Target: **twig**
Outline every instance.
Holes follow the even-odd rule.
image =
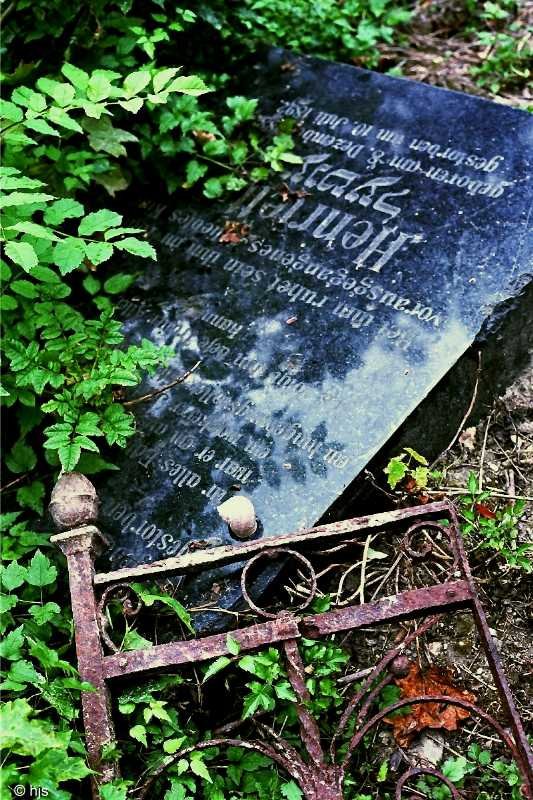
[[[0,488],[0,493],[21,482],[28,476],[31,474],[32,470],[31,470],[11,481],[5,485]]]
[[[478,351],[478,365],[476,373],[476,378],[473,392],[470,404],[460,424],[454,437],[446,448],[433,462],[430,466],[431,471],[452,448],[455,444],[472,412],[476,402],[478,391],[482,367],[482,356],[481,351]]]
[[[365,601],[364,597],[364,593],[366,573],[366,567],[368,558],[368,554],[370,545],[372,538],[371,536],[368,536],[366,540],[362,557],[360,583],[359,588],[359,592],[360,604],[363,605]]]
[[[489,431],[493,413],[491,412],[488,418],[483,441],[481,454],[480,459],[478,478],[478,488],[481,493],[483,486],[483,466],[485,455],[488,436]]]
[[[464,495],[469,493],[466,487],[443,487],[438,490],[432,490],[426,489],[425,492],[430,495]],[[533,502],[533,496],[519,495],[510,495],[512,494],[502,492],[489,486],[487,488],[493,496],[504,499],[519,500],[523,500],[529,502]]]
[[[148,401],[153,399],[186,380],[200,365],[202,362],[200,360],[189,370],[173,381],[159,389],[137,398],[124,402],[122,405],[126,407],[130,407],[142,402]]]

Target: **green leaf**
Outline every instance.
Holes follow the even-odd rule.
[[[37,266],[38,262],[37,256],[33,247],[29,244],[25,242],[14,242],[10,241],[5,246],[5,254],[15,263],[22,267],[27,272],[31,271],[31,269]]]
[[[281,786],[281,793],[286,800],[302,800],[303,795],[301,790],[295,782],[291,780],[291,781]]]
[[[37,462],[37,457],[32,448],[22,441],[18,441],[12,448],[9,454],[6,456],[5,461],[10,471],[16,474],[23,473],[32,470],[35,466]]]
[[[88,293],[92,295],[96,295],[101,289],[101,282],[91,274],[90,274],[85,277],[83,281],[83,286]]]
[[[42,481],[35,481],[30,484],[19,488],[17,492],[17,502],[24,508],[28,508],[32,510],[37,514],[42,515],[44,510],[43,499],[44,501],[45,488]]]
[[[79,461],[81,453],[81,446],[75,442],[70,442],[57,448],[62,468],[65,472],[70,472],[74,470]]]
[[[1,119],[16,123],[21,121],[24,116],[22,111],[20,107],[11,102],[4,99],[0,99],[0,117]]]
[[[4,208],[44,202],[55,199],[54,196],[48,194],[37,192],[10,192],[12,193],[3,195],[0,199],[0,208]]]
[[[48,602],[43,605],[34,605],[30,607],[29,612],[35,621],[36,624],[40,626],[48,623],[61,613],[61,608],[56,602]]]
[[[57,569],[43,553],[38,549],[35,553],[30,563],[27,573],[26,581],[33,586],[42,587],[52,584],[56,580],[57,574]]]
[[[29,281],[25,280],[16,280],[11,283],[10,288],[13,292],[28,299],[34,299],[40,295],[35,285]]]
[[[142,107],[144,103],[143,99],[139,98],[133,98],[129,100],[121,100],[117,102],[121,107],[130,112],[136,114]]]
[[[48,228],[39,224],[29,221],[22,221],[7,227],[7,230],[14,230],[19,232],[26,233],[37,238],[45,239],[51,241],[57,241],[58,238],[54,232]]]
[[[207,767],[202,759],[201,754],[197,753],[192,753],[190,759],[190,768],[193,773],[207,781],[208,783],[212,783],[212,779],[210,775]]]
[[[44,213],[44,221],[51,225],[58,225],[68,218],[78,218],[84,215],[84,208],[82,204],[75,200],[70,198],[64,198],[54,202],[47,207]]]
[[[444,776],[448,778],[451,782],[456,783],[460,782],[464,778],[467,773],[467,760],[462,756],[453,759],[449,759],[442,765],[442,772]]]
[[[104,242],[89,242],[86,247],[86,254],[89,261],[94,265],[98,265],[110,259],[113,254],[113,247],[110,243]]]
[[[468,490],[471,495],[476,495],[478,492],[478,480],[476,475],[474,472],[470,472],[468,476],[467,484]]]
[[[187,162],[186,169],[186,179],[185,188],[188,188],[195,184],[198,180],[204,176],[208,170],[208,168],[206,164],[201,163],[195,159],[192,159]]]
[[[212,199],[219,197],[223,194],[224,188],[222,183],[220,179],[215,177],[207,179],[204,184],[203,193],[207,198]]]
[[[80,223],[78,229],[79,236],[89,236],[96,232],[106,231],[110,228],[116,227],[120,225],[122,221],[122,216],[116,212],[104,209],[88,214]]]
[[[125,77],[123,84],[125,95],[130,98],[142,91],[147,86],[151,79],[151,75],[149,71],[137,71]]]
[[[166,740],[163,744],[163,748],[164,752],[171,755],[177,752],[183,744],[185,740],[185,737],[180,737],[178,738],[173,738]]]
[[[156,94],[160,92],[176,74],[179,71],[178,68],[169,68],[167,69],[163,69],[159,71],[154,75],[153,80],[153,87]]]
[[[45,96],[35,92],[28,87],[24,86],[17,87],[12,93],[11,98],[12,102],[22,106],[38,113],[43,111],[47,106],[47,102]]]
[[[62,136],[57,130],[50,125],[42,118],[25,119],[24,126],[36,132],[46,135],[52,135],[58,137]]]
[[[130,132],[120,128],[114,127],[109,117],[103,117],[100,119],[87,119],[84,123],[84,127],[89,136],[89,142],[92,148],[98,152],[104,152],[116,157],[126,156],[127,152],[122,142],[134,142],[138,141],[137,137]]]
[[[203,677],[202,683],[204,683],[210,678],[214,675],[227,667],[231,663],[231,659],[225,656],[221,656],[213,661],[208,667]]]
[[[46,720],[29,719],[35,712],[25,699],[18,699],[4,703],[0,708],[0,747],[20,755],[36,756],[43,751],[52,749],[61,750],[65,747],[64,740],[59,735],[50,722]]]
[[[61,68],[62,74],[77,88],[84,92],[86,91],[89,81],[89,74],[69,63],[64,63]]]
[[[70,104],[74,98],[75,94],[75,91],[72,85],[45,78],[39,78],[37,81],[37,87],[43,92],[52,97],[59,106],[64,107]]]
[[[412,457],[416,461],[420,464],[425,465],[423,466],[428,466],[428,462],[426,458],[413,449],[409,447],[404,447],[404,451]]]
[[[8,591],[11,591],[21,586],[25,582],[27,574],[27,569],[15,560],[10,562],[6,567],[2,565],[1,578],[0,580],[2,588]]]
[[[134,255],[155,260],[157,259],[156,251],[148,242],[132,237],[126,237],[123,239],[114,241],[114,244],[117,249],[124,250]]]
[[[125,651],[144,649],[152,646],[152,642],[142,636],[136,631],[134,629],[130,629],[125,633],[122,644],[122,649]]]
[[[16,299],[10,295],[4,294],[0,297],[0,311],[5,312],[14,310],[18,307],[18,303]]]
[[[68,130],[76,132],[83,133],[82,127],[72,118],[69,115],[63,108],[53,106],[48,113],[48,119],[52,122]]]
[[[24,626],[20,625],[19,627],[9,632],[5,638],[0,643],[0,658],[3,659],[13,661],[17,660],[21,658],[21,650],[25,639],[23,631]]]
[[[226,638],[226,645],[229,652],[233,655],[238,655],[241,648],[239,642],[235,639],[229,634],[228,634]]]
[[[109,98],[113,91],[113,87],[107,76],[97,73],[93,73],[89,79],[87,87],[87,96],[90,101],[97,102]]]
[[[174,91],[193,96],[198,96],[208,92],[213,91],[204,82],[202,79],[197,76],[179,76],[172,81],[166,88],[166,91],[172,92]]]
[[[387,480],[390,487],[394,489],[397,485],[405,476],[407,474],[408,468],[403,462],[401,457],[397,458],[394,458],[390,460],[384,471],[387,476]]]
[[[105,281],[104,286],[105,291],[110,294],[118,294],[124,291],[135,282],[137,276],[124,273],[118,273]]]
[[[148,746],[147,742],[146,733],[146,728],[142,725],[139,724],[134,726],[129,730],[129,734],[132,738],[141,743],[146,747]]]
[[[72,237],[68,237],[55,245],[53,252],[54,263],[58,266],[62,276],[67,274],[81,265],[86,255],[86,248],[85,244],[82,240]]]

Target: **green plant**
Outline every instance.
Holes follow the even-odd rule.
[[[526,506],[525,500],[517,500],[512,503],[503,505],[495,503],[489,491],[481,491],[475,473],[471,472],[468,478],[468,494],[461,496],[458,500],[460,514],[464,521],[461,527],[462,533],[469,538],[471,550],[486,549],[492,550],[502,556],[509,566],[531,572],[533,568],[531,554],[532,544],[518,544],[518,524]]]
[[[478,33],[479,43],[489,51],[484,57],[482,63],[471,68],[471,72],[480,87],[488,88],[492,93],[496,94],[527,82],[531,75],[530,65],[533,51],[527,40],[522,40],[516,33],[516,25],[511,25],[509,29],[510,33],[482,31]],[[496,6],[492,11],[499,19],[507,17],[507,12],[491,3],[484,6]],[[500,16],[495,13],[498,8]]]
[[[390,459],[384,471],[387,476],[387,481],[389,486],[394,490],[402,482],[407,491],[411,492],[425,489],[428,485],[430,479],[437,481],[442,477],[441,472],[434,470],[430,470],[427,459],[410,447],[405,447],[403,451],[397,456]]]

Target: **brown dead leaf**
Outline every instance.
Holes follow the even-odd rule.
[[[194,137],[201,142],[213,141],[217,137],[211,132],[204,131],[200,130],[193,130],[192,132]]]
[[[453,731],[457,729],[459,723],[470,716],[468,711],[460,707],[438,702],[429,702],[413,705],[407,714],[400,714],[385,718],[386,722],[393,726],[393,731],[396,742],[401,747],[407,747],[416,734],[427,728]],[[403,678],[398,678],[394,681],[401,691],[401,699],[413,698],[422,695],[444,695],[454,698],[474,702],[477,698],[471,693],[453,685],[451,675],[448,671],[435,666],[430,667],[426,672],[422,673],[418,664],[414,663],[410,665],[409,673]]]
[[[230,243],[235,244],[240,242],[242,238],[246,237],[250,231],[250,227],[248,224],[236,221],[227,220],[224,224],[224,229],[219,238],[218,241],[222,243]]]
[[[459,437],[459,441],[465,448],[467,450],[471,451],[475,449],[476,443],[476,427],[469,427],[464,429],[461,433]]]

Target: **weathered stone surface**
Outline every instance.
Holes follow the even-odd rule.
[[[274,125],[283,116],[298,120],[298,151],[304,160],[271,186],[252,186],[233,203],[174,203],[148,205],[139,217],[160,241],[160,261],[120,306],[131,339],[146,337],[175,348],[175,360],[143,389],[162,387],[201,359],[201,365],[184,383],[135,409],[140,433],[122,460],[120,469],[99,486],[105,528],[115,536],[114,565],[160,559],[194,547],[227,543],[231,534],[215,508],[238,491],[253,502],[259,522],[256,537],[308,527],[318,520],[467,349],[495,308],[520,293],[531,271],[531,244],[527,238],[531,198],[527,183],[533,122],[528,114],[483,100],[363,70],[274,51],[261,80],[265,126]],[[243,223],[249,231],[237,243],[219,242],[227,221]],[[222,580],[212,597],[225,594]],[[290,60],[294,69],[280,69]]]

